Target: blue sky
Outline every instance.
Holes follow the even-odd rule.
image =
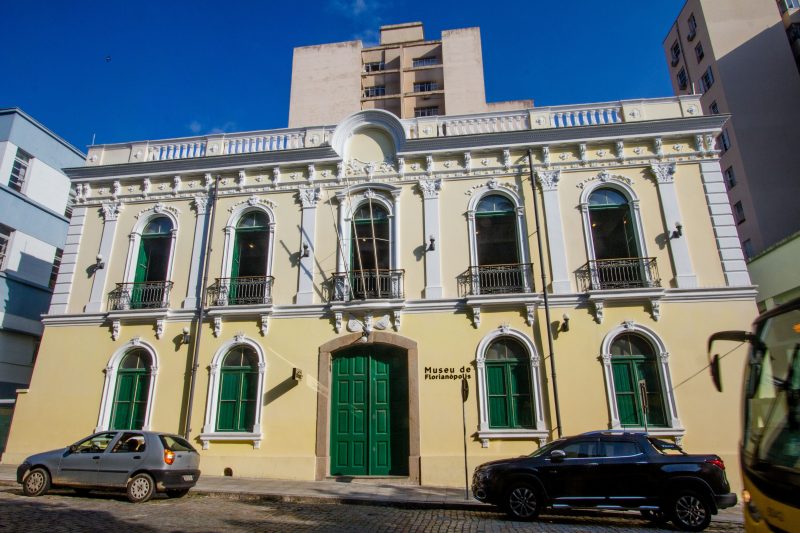
[[[612,2],[519,0],[506,2],[389,0],[252,1],[168,1],[27,0],[3,3],[4,24],[0,37],[0,107],[19,107],[83,151],[96,135],[96,144],[194,135],[222,131],[242,131],[285,127],[287,122],[293,47],[356,39],[375,44],[379,25],[423,21],[427,38],[439,38],[441,30],[475,26],[481,27],[487,101],[531,98],[540,106],[672,95],[661,44],[685,0],[616,0]]]

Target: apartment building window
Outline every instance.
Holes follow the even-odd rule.
[[[777,4],[782,15],[783,14],[790,9],[800,8],[800,0],[777,0]]]
[[[698,64],[704,57],[704,51],[702,45],[699,41],[695,48],[695,49],[696,56]]]
[[[731,143],[729,135],[727,129],[723,129],[719,137],[719,142],[722,153],[726,152],[731,148]]]
[[[427,92],[441,89],[438,82],[432,82],[421,82],[413,84],[413,92]]]
[[[753,248],[752,243],[750,239],[747,239],[742,242],[742,246],[745,257],[748,259],[752,258],[754,254],[753,252]]]
[[[741,224],[746,220],[744,211],[743,206],[741,201],[739,201],[734,204],[734,213],[737,224]]]
[[[382,60],[377,62],[369,62],[364,65],[365,72],[377,72],[385,70],[385,64]]]
[[[735,173],[733,167],[728,167],[724,172],[725,180],[729,189],[735,187],[737,182],[736,180]]]
[[[711,114],[720,114],[720,111],[718,105],[716,101],[712,101],[712,102],[709,107],[709,110]]]
[[[364,96],[369,98],[370,97],[374,97],[385,96],[386,92],[385,90],[385,86],[374,86],[372,87],[366,87],[364,90]]]
[[[701,84],[703,92],[707,92],[714,84],[714,80],[713,71],[710,65],[705,72],[701,77]]]
[[[671,63],[673,67],[678,64],[680,56],[680,46],[678,41],[676,40],[671,47],[671,55],[672,59]]]
[[[17,191],[21,192],[24,184],[32,156],[18,147],[9,180],[9,187]]]
[[[688,32],[687,38],[690,42],[694,38],[696,34],[697,26],[696,20],[693,12],[689,17],[687,21],[689,29],[689,34]]]
[[[414,117],[423,117],[436,116],[440,114],[438,106],[427,106],[423,107],[414,107]]]
[[[423,57],[419,58],[412,58],[412,67],[421,67],[433,65],[438,65],[440,60],[436,57]]]
[[[0,224],[0,270],[3,270],[5,267],[5,259],[7,255],[10,241],[13,230],[5,225]]]
[[[682,68],[679,72],[678,71],[677,77],[679,88],[679,89],[684,90],[688,87],[688,78],[685,69]]]
[[[62,260],[63,253],[63,249],[57,248],[55,254],[53,263],[49,282],[49,286],[51,290],[55,288],[58,272],[60,268]]]

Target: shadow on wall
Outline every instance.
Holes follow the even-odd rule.
[[[41,314],[46,313],[48,309],[52,293],[48,286],[52,264],[30,255],[22,253],[17,270],[4,270],[4,276],[0,277],[0,311],[6,313],[0,327],[10,327],[9,322],[18,317],[39,322]],[[41,272],[46,272],[46,276],[42,277]]]

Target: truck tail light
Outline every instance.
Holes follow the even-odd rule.
[[[169,465],[172,465],[174,461],[175,457],[175,453],[173,451],[169,450],[165,450],[164,453],[164,462]]]
[[[713,465],[718,467],[719,468],[724,471],[725,469],[724,461],[720,458],[715,458],[713,459],[709,459],[705,461],[705,462]]]

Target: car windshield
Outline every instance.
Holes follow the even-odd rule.
[[[556,448],[557,445],[563,444],[564,439],[560,439],[549,443],[541,447],[537,450],[530,454],[529,457],[538,457],[549,454],[552,450]]]
[[[186,451],[194,452],[196,451],[190,443],[184,439],[180,437],[171,435],[161,435],[160,439],[165,449],[175,452]]]
[[[648,438],[649,442],[653,445],[656,450],[662,454],[667,455],[686,455],[686,453],[680,446],[675,443],[655,438]]]

